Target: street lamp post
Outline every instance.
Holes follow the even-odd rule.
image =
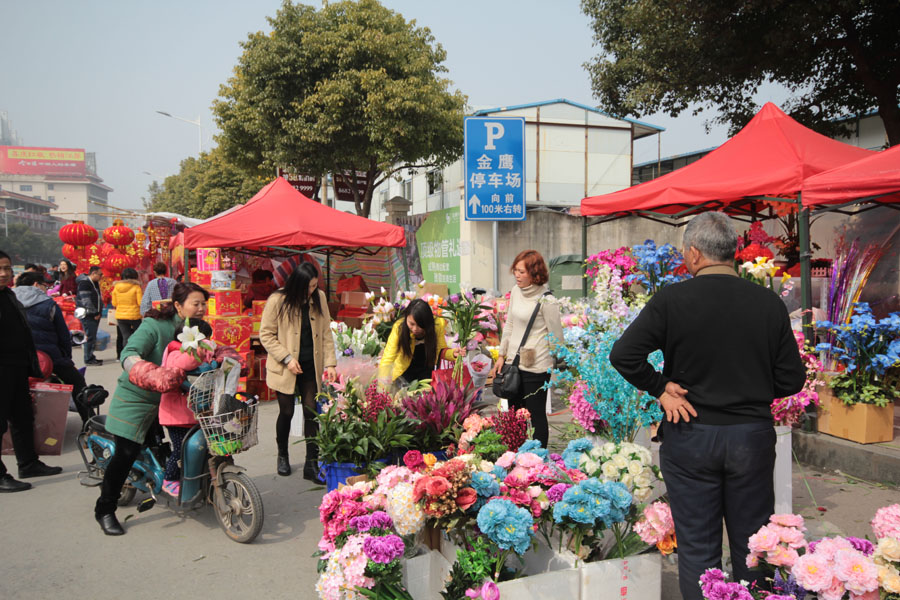
[[[4,215],[4,225],[5,237],[9,238],[8,237],[8,217],[9,213],[18,212],[16,211],[24,210],[20,207],[15,209],[10,210],[5,208],[3,213]]]
[[[202,128],[199,116],[197,120],[192,120],[176,116],[164,111],[157,110],[156,112],[162,115],[198,126],[198,157],[202,150]]]

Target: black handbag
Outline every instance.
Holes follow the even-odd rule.
[[[492,388],[494,395],[499,398],[516,398],[522,394],[522,380],[519,368],[520,352],[528,338],[533,325],[541,306],[539,300],[536,305],[527,326],[513,361],[509,364],[504,365],[500,372],[495,376]],[[543,295],[549,295],[548,291]]]

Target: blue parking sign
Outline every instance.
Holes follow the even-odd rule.
[[[464,122],[465,150],[465,219],[477,221],[525,220],[525,119],[520,117],[465,117]]]

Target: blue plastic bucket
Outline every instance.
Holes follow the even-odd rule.
[[[320,470],[323,472],[327,490],[329,492],[337,489],[340,484],[346,484],[346,479],[360,474],[356,469],[355,463],[323,463]]]

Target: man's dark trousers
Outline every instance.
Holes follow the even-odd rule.
[[[84,359],[85,363],[95,359],[94,350],[99,325],[99,321],[96,317],[92,315],[81,320],[85,335],[85,341],[83,345]]]
[[[34,446],[34,409],[31,401],[28,380],[29,369],[28,365],[16,366],[0,365],[0,431],[0,438],[6,432],[8,423],[18,466],[21,467],[29,464],[38,459]],[[5,475],[8,469],[0,460],[0,476]]]
[[[666,422],[662,424],[661,467],[671,504],[678,545],[679,584],[684,600],[702,600],[698,580],[707,568],[721,568],[722,524],[724,518],[728,534],[731,555],[733,580],[754,581],[760,575],[746,568],[749,537],[767,522],[774,510],[774,492],[773,477],[776,435],[770,421],[731,425],[708,425],[689,422],[674,424]]]

